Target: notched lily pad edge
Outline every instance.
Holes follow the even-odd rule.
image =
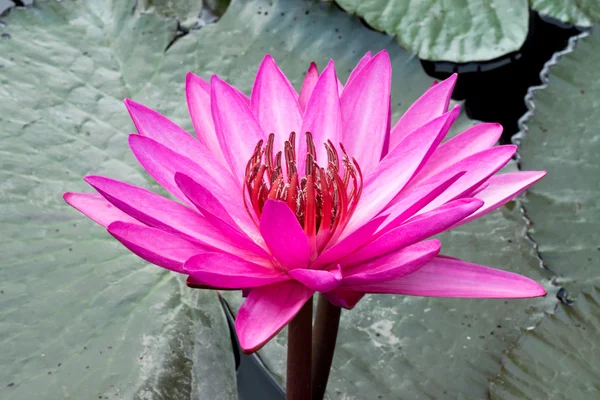
[[[577,47],[580,40],[589,36],[591,31],[587,30],[570,38],[568,45],[565,49],[557,52],[545,63],[540,73],[541,85],[533,86],[528,89],[524,100],[527,111],[518,121],[519,131],[511,137],[511,142],[519,148],[523,137],[527,135],[528,129],[527,122],[534,116],[536,107],[535,102],[535,93],[547,87],[550,73],[553,67],[558,64],[562,57],[573,52]],[[560,283],[556,279],[560,277],[548,266],[539,250],[539,245],[533,237],[530,231],[535,222],[529,217],[527,210],[527,202],[523,200],[527,197],[526,193],[517,199],[517,203],[524,221],[525,221],[525,226],[523,234],[533,247],[534,255],[538,260],[540,267],[548,271],[554,275],[551,283],[559,288],[556,296],[560,303],[567,305],[571,305],[576,301],[569,296],[567,289],[560,287]],[[515,158],[516,156],[517,168],[522,169],[521,156],[518,149]]]

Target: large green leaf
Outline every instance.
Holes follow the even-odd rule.
[[[98,173],[122,178],[136,184],[152,185],[127,150],[127,135],[133,128],[121,101],[125,96],[148,101],[143,91],[152,92],[170,107],[186,108],[183,92],[173,92],[168,79],[158,78],[165,61],[165,49],[174,36],[176,24],[150,14],[133,12],[135,1],[104,1],[86,2],[72,1],[40,3],[28,10],[12,9],[1,30],[0,49],[0,222],[0,251],[2,255],[0,279],[0,397],[4,399],[48,399],[135,398],[144,399],[235,398],[234,364],[226,322],[215,293],[189,290],[178,276],[143,262],[125,250],[102,229],[66,205],[60,195],[66,190],[89,190],[80,178],[87,173]],[[182,80],[188,66],[177,64],[177,84]]]
[[[597,400],[600,395],[600,347],[598,341],[600,334],[600,292],[595,288],[588,292],[582,292],[576,301],[576,306],[560,305],[555,314],[545,319],[532,331],[526,332],[519,344],[504,360],[502,372],[490,385],[492,400],[518,400],[558,399]]]
[[[600,83],[597,78],[597,67],[600,62],[600,32],[596,29],[590,36],[579,41],[575,50],[561,59],[551,70],[546,88],[534,90],[531,95],[535,108],[526,123],[526,131],[521,140],[521,163],[524,169],[542,169],[548,171],[547,177],[532,188],[527,197],[526,213],[533,222],[528,232],[537,244],[542,258],[547,266],[559,276],[558,281],[572,292],[598,285],[600,277],[600,231],[598,203],[600,196],[600,167],[598,155],[600,150]]]
[[[439,60],[459,62],[490,60],[519,49],[524,42],[528,32],[528,7],[527,0],[456,0],[444,1],[428,0],[415,2],[407,0],[335,0],[344,10],[362,17],[368,24],[376,29],[397,37],[400,44],[423,59],[435,61]]]
[[[597,399],[600,395],[599,375],[600,359],[598,340],[600,325],[600,298],[598,292],[600,273],[600,233],[598,200],[600,192],[598,153],[600,149],[600,84],[597,79],[597,66],[599,62],[600,31],[596,29],[589,37],[577,38],[566,51],[549,62],[543,72],[547,85],[532,90],[527,98],[532,110],[525,118],[524,132],[520,140],[521,165],[526,169],[546,169],[549,175],[528,193],[528,202],[524,204],[525,213],[531,221],[529,232],[546,267],[557,274],[557,282],[566,287],[576,302],[571,306],[561,305],[555,315],[545,319],[533,332],[526,333],[515,348],[506,356],[501,374],[490,386],[493,399]]]
[[[553,288],[549,288],[552,293],[547,298],[527,300],[453,300],[392,296],[369,296],[354,310],[343,313],[339,342],[328,392],[331,398],[370,399],[379,398],[481,398],[487,393],[488,379],[499,373],[501,356],[519,336],[521,329],[533,326],[556,304]],[[272,7],[266,2],[250,3],[234,2],[219,23],[201,30],[203,37],[212,39],[198,42],[187,36],[176,42],[171,50],[187,54],[210,51],[217,57],[213,62],[197,61],[198,72],[218,72],[247,91],[263,52],[271,52],[297,87],[308,62],[314,59],[322,65],[330,57],[334,58],[341,75],[346,75],[360,56],[367,50],[386,48],[391,53],[394,70],[392,94],[395,120],[432,82],[423,72],[416,58],[398,48],[391,37],[367,30],[358,21],[327,5],[292,0],[275,2]],[[468,260],[522,273],[538,280],[545,277],[529,242],[522,235],[524,224],[518,209],[512,205],[481,220],[442,236],[445,252]],[[267,365],[280,379],[284,379],[286,335],[283,331],[259,353]],[[224,294],[234,308],[240,306],[242,299],[238,292],[229,292]],[[235,49],[210,44],[224,36],[237,44]],[[463,129],[473,123],[463,116],[457,125]],[[231,64],[219,65],[217,61],[222,58],[231,58]],[[240,17],[248,24],[240,26]],[[344,46],[336,44],[343,39]]]
[[[593,21],[600,21],[600,3],[596,0],[530,0],[532,8],[539,12],[540,14],[549,16],[557,19],[563,22],[573,24],[584,27],[588,27],[592,25]]]

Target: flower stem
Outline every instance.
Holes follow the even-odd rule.
[[[335,306],[328,301],[324,296],[320,295],[319,297],[313,335],[312,358],[312,400],[322,400],[324,396],[331,367],[334,354],[341,312],[341,308]]]
[[[312,335],[312,318],[313,302],[311,297],[289,324],[288,329],[287,377],[286,400],[305,400],[310,399],[311,391],[311,357]]]

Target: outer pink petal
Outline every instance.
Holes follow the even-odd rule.
[[[193,206],[189,199],[181,191],[174,180],[176,172],[182,172],[189,176],[213,193],[234,219],[244,222],[244,227],[253,227],[254,225],[247,212],[243,203],[241,184],[235,180],[225,168],[219,170],[208,163],[201,166],[195,163],[188,158],[180,155],[166,148],[153,140],[137,135],[130,135],[129,141],[131,149],[142,166],[164,187],[183,201]]]
[[[481,151],[486,150],[494,146],[499,139],[503,129],[501,125],[496,123],[483,123],[474,126],[468,129],[444,143],[435,151],[419,173],[415,179],[422,180],[434,175],[441,171],[466,158]]]
[[[456,183],[420,211],[419,213],[423,213],[431,210],[447,202],[464,196],[470,193],[480,185],[484,184],[486,180],[505,165],[509,161],[516,151],[516,146],[510,145],[499,146],[480,152],[465,159],[455,164],[429,179],[439,179],[453,175],[459,171],[467,171],[463,176],[458,179]],[[409,183],[409,188],[418,183],[423,182],[414,180]]]
[[[207,252],[195,256],[186,261],[183,268],[192,278],[195,283],[215,288],[230,289],[253,288],[291,279],[286,274],[273,268],[272,266],[268,267],[252,263],[233,255],[223,253]]]
[[[186,95],[189,112],[199,141],[214,154],[217,159],[221,160],[223,156],[221,148],[216,134],[212,116],[210,100],[210,84],[200,77],[190,72],[186,75]]]
[[[307,104],[300,133],[296,140],[297,146],[297,160],[298,170],[301,175],[305,172],[305,159],[307,152],[305,133],[310,132],[314,140],[318,162],[324,166],[327,161],[327,154],[323,144],[330,140],[337,146],[341,138],[342,122],[342,116],[340,106],[340,102],[337,90],[337,79],[333,61],[330,61],[327,67],[323,70]]]
[[[272,254],[285,269],[290,270],[297,268],[306,268],[310,257],[310,250],[308,240],[294,213],[290,209],[285,202],[273,200],[267,200],[263,208],[260,220],[260,231],[264,240]]]
[[[203,176],[205,181],[212,181],[214,186],[218,184],[222,191],[226,184],[230,188],[239,186],[233,179],[228,170],[217,163],[213,163],[210,156],[205,161],[202,167],[191,159],[180,154],[152,139],[139,135],[133,134],[129,136],[129,145],[137,160],[155,180],[177,198],[189,204],[188,200],[180,191],[174,181],[174,173],[178,170],[184,170],[189,174],[193,174]],[[218,176],[220,179],[213,178]]]
[[[73,207],[95,222],[105,227],[116,221],[121,221],[141,225],[141,223],[115,207],[102,196],[96,193],[84,193],[68,192],[63,194],[63,197],[66,202]]]
[[[206,213],[211,214],[225,223],[235,228],[241,232],[243,232],[239,227],[213,192],[202,185],[184,173],[180,172],[175,172],[174,178],[175,182],[184,195],[205,215]]]
[[[176,272],[183,273],[183,265],[187,259],[199,253],[205,252],[207,248],[162,230],[140,225],[117,221],[108,226],[108,232],[123,244],[126,248],[146,261]]]
[[[139,134],[152,139],[175,152],[189,158],[195,162],[202,162],[221,163],[210,152],[206,147],[188,133],[167,118],[155,111],[129,99],[125,99],[125,104],[127,108]]]
[[[181,173],[176,173],[175,180],[180,189],[190,200],[208,221],[211,224],[230,240],[234,246],[245,249],[267,259],[271,257],[265,250],[266,246],[254,224],[251,231],[252,238],[248,236],[244,230],[240,228],[216,197],[207,189],[186,175]]]
[[[353,287],[352,290],[367,293],[374,293],[397,294],[434,297],[467,298],[526,298],[543,296],[547,293],[544,288],[533,280],[517,274],[470,263],[457,259],[439,256],[431,262],[409,275],[390,281],[376,284]]]
[[[484,206],[474,213],[458,223],[456,226],[466,223],[482,216],[500,207],[516,197],[522,192],[534,184],[546,175],[546,171],[521,171],[493,176],[486,182],[487,186],[474,197],[484,201]]]
[[[459,114],[459,107],[437,118],[413,132],[398,146],[393,149],[376,167],[365,179],[361,198],[356,210],[347,228],[350,231],[370,220],[387,206],[405,186],[433,152],[446,134],[452,123]]]
[[[323,293],[333,290],[339,286],[342,280],[341,270],[339,266],[331,271],[323,270],[295,269],[289,272],[290,276],[307,287],[315,291]]]
[[[117,208],[146,225],[157,228],[209,247],[226,251],[241,251],[230,245],[229,241],[208,223],[204,217],[180,204],[160,196],[148,190],[108,178],[97,176],[88,176],[84,179]]]
[[[444,179],[429,181],[425,184],[408,191],[401,191],[393,202],[391,206],[384,211],[389,215],[380,228],[378,233],[383,233],[395,228],[414,215],[424,207],[440,195],[462,176],[467,171],[461,171],[456,174],[448,178],[443,176]]]
[[[359,61],[356,66],[352,71],[349,76],[346,82],[347,86],[353,78],[362,70],[373,57],[371,51],[367,51],[367,52]]]
[[[391,78],[391,64],[387,53],[384,49],[370,60],[345,87],[340,100],[343,122],[342,141],[349,155],[356,158],[365,176],[377,165],[381,156],[387,128],[390,102]]]
[[[235,325],[242,349],[248,354],[258,350],[281,330],[298,312],[315,292],[294,280],[253,289],[237,314]]]
[[[452,92],[458,75],[454,74],[445,80],[433,86],[418,99],[406,112],[394,126],[391,131],[390,144],[390,149],[392,149],[411,133],[416,129],[433,119],[445,113],[448,108]]]
[[[344,276],[342,284],[343,288],[359,285],[363,285],[383,282],[413,273],[432,259],[438,254],[442,244],[437,240],[428,240],[390,253],[384,256],[365,263],[344,269]]]
[[[339,262],[342,267],[359,264],[371,259],[374,259],[390,252],[413,244],[442,232],[450,228],[456,223],[474,212],[483,205],[483,201],[476,199],[458,199],[430,212],[417,217],[394,229],[384,234],[345,258]]]
[[[292,131],[298,133],[302,125],[302,113],[298,101],[298,95],[286,77],[276,64],[274,60],[270,55],[265,55],[257,73],[251,96],[251,107],[263,130],[266,134],[275,133],[275,152],[283,151],[285,142]]]
[[[258,141],[266,138],[262,129],[246,102],[235,89],[214,74],[211,78],[211,108],[217,136],[226,161],[228,162],[234,175],[240,182],[244,179],[246,166]]]
[[[301,109],[304,113],[307,104],[310,98],[318,80],[319,76],[317,65],[313,62],[311,62],[304,79],[301,89],[298,102]]]

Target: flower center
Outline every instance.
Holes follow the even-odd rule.
[[[355,209],[362,191],[362,176],[360,168],[355,159],[348,156],[342,144],[338,144],[343,154],[340,160],[337,149],[330,140],[323,144],[327,155],[326,167],[321,167],[318,163],[315,145],[311,133],[305,133],[307,153],[305,159],[304,177],[297,171],[295,141],[297,135],[293,131],[284,145],[284,150],[273,154],[275,134],[270,134],[266,143],[262,139],[258,142],[252,155],[247,164],[244,185],[244,200],[246,208],[257,224],[267,199],[285,201],[295,214],[308,237],[314,241],[317,252],[321,252],[335,234],[339,234],[348,221]],[[283,170],[285,164],[285,175]]]

